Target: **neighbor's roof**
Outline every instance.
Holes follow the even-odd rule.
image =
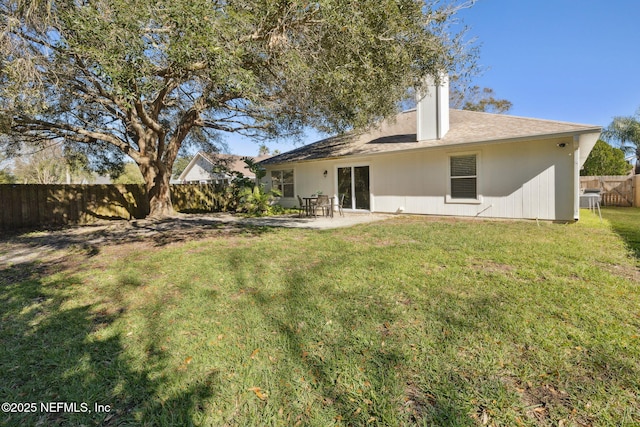
[[[183,180],[196,163],[198,158],[202,158],[213,166],[220,166],[230,171],[240,172],[245,176],[249,178],[255,178],[255,174],[249,170],[243,159],[249,158],[257,162],[270,158],[270,155],[255,156],[243,156],[230,154],[214,153],[207,153],[203,151],[199,151],[189,163],[178,179]]]
[[[352,156],[359,156],[424,148],[475,144],[480,143],[505,142],[529,139],[538,139],[574,135],[584,133],[600,132],[601,128],[597,126],[487,113],[450,109],[450,129],[443,139],[416,142],[416,110],[410,110],[399,114],[393,119],[385,122],[381,125],[365,132],[345,134],[328,138],[270,158],[261,162],[262,165],[296,162]]]
[[[240,172],[245,176],[251,178],[255,178],[255,174],[248,169],[247,165],[243,160],[247,158],[251,159],[257,162],[269,158],[269,156],[243,156],[230,154],[212,153],[201,152],[198,153],[214,166],[222,166],[226,168],[230,171]]]

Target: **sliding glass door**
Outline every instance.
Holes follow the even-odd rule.
[[[370,210],[370,185],[369,166],[357,166],[355,167],[340,167],[337,172],[338,180],[338,193],[345,195],[343,202],[342,207],[348,209],[353,209]]]

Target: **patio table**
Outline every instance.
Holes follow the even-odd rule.
[[[308,216],[315,216],[315,211],[317,204],[318,196],[313,196],[311,197],[303,197],[305,204],[305,211]],[[333,218],[334,202],[334,197],[329,197],[330,204],[330,208],[327,216]]]

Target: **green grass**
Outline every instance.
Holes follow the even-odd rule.
[[[637,259],[640,259],[640,219],[638,215],[639,209],[635,208],[630,209],[626,208],[606,208],[604,211],[605,218],[609,221],[613,230],[621,236],[625,241],[629,249]]]
[[[0,272],[1,400],[9,402],[85,402],[111,405],[110,413],[67,413],[1,414],[6,425],[147,425],[151,426],[296,425],[573,426],[636,426],[640,424],[640,284],[638,269],[640,209],[603,210],[603,223],[587,210],[577,224],[463,220],[402,217],[385,222],[337,230],[248,229],[242,233],[158,246],[152,241],[102,247],[97,255],[78,246],[59,249],[69,256],[61,260],[19,264]]]

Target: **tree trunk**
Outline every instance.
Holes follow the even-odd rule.
[[[162,165],[154,167],[146,167],[140,166],[146,185],[147,195],[149,203],[149,213],[148,217],[156,219],[160,219],[175,216],[175,212],[171,201],[170,180],[171,173],[166,170]]]

